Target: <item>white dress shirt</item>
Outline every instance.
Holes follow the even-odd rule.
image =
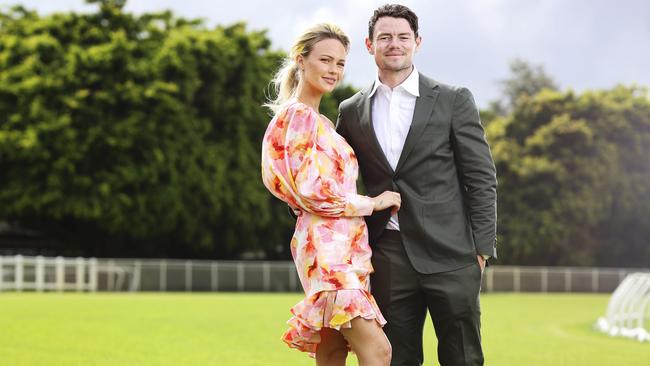
[[[379,143],[391,167],[395,170],[411,125],[416,101],[419,96],[419,73],[414,66],[411,74],[399,85],[392,89],[382,83],[377,75],[373,88],[369,95],[369,99],[375,96],[372,103],[372,124]],[[399,224],[397,215],[392,215],[386,227],[388,229],[399,230]]]

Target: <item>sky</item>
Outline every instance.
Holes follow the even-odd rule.
[[[479,106],[486,107],[490,101],[501,96],[500,81],[509,76],[509,64],[515,57],[543,67],[562,89],[572,89],[579,92],[585,89],[608,89],[620,83],[650,86],[650,1],[644,0],[487,0],[416,0],[399,2],[418,14],[422,44],[413,61],[420,72],[440,82],[467,87],[472,91]],[[209,1],[189,0],[129,0],[126,7],[131,12],[140,13],[170,9],[179,16],[190,18],[204,18],[209,25],[226,25],[245,20],[251,30],[267,29],[274,48],[288,50],[301,31],[318,22],[331,22],[340,26],[351,37],[351,48],[346,65],[345,82],[361,88],[372,83],[376,74],[375,62],[365,49],[364,39],[367,35],[367,23],[374,10],[387,1],[357,0],[304,1],[274,0]],[[96,7],[85,4],[83,0],[0,0],[0,6],[19,3],[42,14],[60,11],[91,11]]]

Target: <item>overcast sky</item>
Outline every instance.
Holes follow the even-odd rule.
[[[453,1],[431,0],[400,1],[415,11],[420,20],[420,32],[423,42],[414,62],[421,72],[439,81],[468,87],[472,90],[479,105],[483,106],[500,95],[498,81],[508,76],[508,61],[518,57],[535,64],[542,64],[563,89],[570,88],[575,90],[609,88],[619,83],[636,83],[650,87],[650,0],[528,0],[461,0]],[[168,9],[183,17],[205,18],[210,25],[246,21],[251,29],[267,29],[275,47],[288,50],[293,40],[303,29],[316,22],[327,21],[339,24],[353,40],[346,68],[346,82],[362,88],[373,80],[376,72],[374,62],[363,46],[363,40],[367,33],[367,22],[374,9],[387,2],[367,0],[294,1],[282,0],[269,1],[255,0],[227,1],[171,0],[129,0],[126,9],[138,13]],[[19,3],[43,13],[73,10],[86,11],[91,8],[81,0],[0,0],[1,5]]]

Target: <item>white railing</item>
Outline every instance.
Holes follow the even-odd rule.
[[[586,267],[551,267],[529,266],[508,266],[495,265],[487,267],[483,277],[483,291],[488,292],[577,292],[610,293],[620,284],[629,273],[638,272],[650,272],[650,268],[608,268]]]
[[[218,291],[241,292],[302,292],[294,263],[289,261],[223,261],[155,259],[100,259],[6,256],[0,258],[0,291],[22,291],[26,290],[45,291]],[[482,292],[578,292],[611,293],[623,280],[629,272],[650,272],[650,269],[626,268],[550,267],[537,267],[492,265],[487,268],[483,276]]]
[[[25,257],[19,255],[11,257],[0,257],[0,291],[12,290],[17,291],[29,290],[42,291],[97,291],[98,261],[94,258],[87,259],[83,258],[44,257],[40,256],[34,257]]]

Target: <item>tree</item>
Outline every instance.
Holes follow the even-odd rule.
[[[264,248],[280,241],[287,224],[274,225],[274,204],[261,184],[259,162],[261,138],[269,118],[262,106],[265,87],[283,53],[270,50],[270,42],[264,32],[249,32],[243,23],[209,29],[200,21],[183,19],[166,12],[136,16],[123,11],[124,0],[100,0],[98,13],[86,14],[67,13],[43,16],[16,6],[0,16],[0,218],[40,232],[58,241],[60,254],[231,257],[248,248]]]
[[[485,110],[481,111],[481,118],[488,124],[493,119],[498,116],[505,116],[514,109],[520,97],[529,96],[533,96],[545,89],[558,90],[556,82],[547,74],[542,65],[533,65],[521,59],[515,59],[510,62],[509,68],[511,76],[499,82],[502,92],[502,98],[489,102],[489,107]]]
[[[650,235],[647,218],[650,213],[650,160],[650,104],[647,89],[620,86],[612,90],[588,92],[578,95],[570,91],[564,93],[546,89],[534,95],[521,94],[509,116],[496,118],[487,128],[499,176],[499,226],[501,263],[565,265],[645,266],[650,259],[647,239]]]

